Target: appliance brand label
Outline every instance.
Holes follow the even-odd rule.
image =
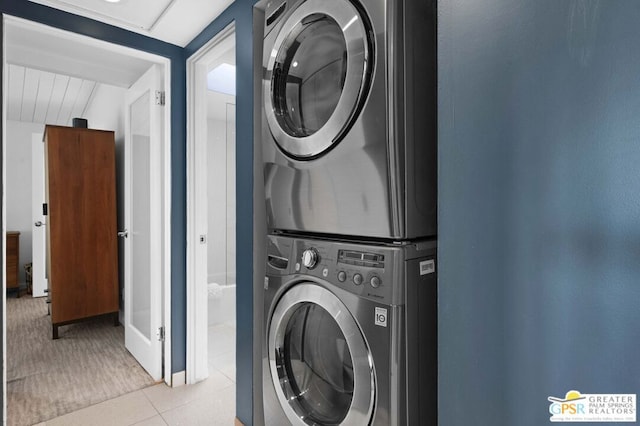
[[[431,260],[427,260],[419,262],[420,271],[420,275],[425,275],[430,274],[435,272],[435,261],[436,260],[432,259]]]
[[[386,308],[376,307],[375,310],[375,325],[381,326],[383,327],[387,327],[387,310]]]

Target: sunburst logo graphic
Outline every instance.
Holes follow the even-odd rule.
[[[585,398],[578,390],[571,390],[566,393],[565,399],[551,396],[547,398],[552,404],[550,405],[549,412],[554,416],[559,414],[566,415],[585,414],[585,406],[584,402]]]
[[[585,397],[581,395],[582,394],[578,391],[574,390],[569,390],[566,394],[564,399],[559,398],[550,396],[548,399],[550,402],[563,403],[571,402],[585,399]]]

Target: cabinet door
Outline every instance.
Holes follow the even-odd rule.
[[[58,323],[118,311],[116,203],[115,184],[115,149],[113,132],[49,126],[46,130],[46,149],[48,220],[49,271],[52,308],[52,323]]]

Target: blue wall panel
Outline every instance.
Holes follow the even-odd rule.
[[[637,1],[471,0],[439,1],[439,310],[439,411],[441,425],[540,425],[549,423],[547,396],[563,397],[572,388],[584,393],[640,393],[640,155],[640,24],[640,5]]]

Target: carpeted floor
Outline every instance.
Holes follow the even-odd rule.
[[[152,385],[154,382],[124,347],[124,331],[122,326],[114,327],[112,318],[99,319],[60,327],[58,340],[51,340],[51,324],[44,298],[34,298],[24,296],[18,299],[11,297],[7,298],[7,404],[8,424],[14,426],[35,424],[102,401]]]

